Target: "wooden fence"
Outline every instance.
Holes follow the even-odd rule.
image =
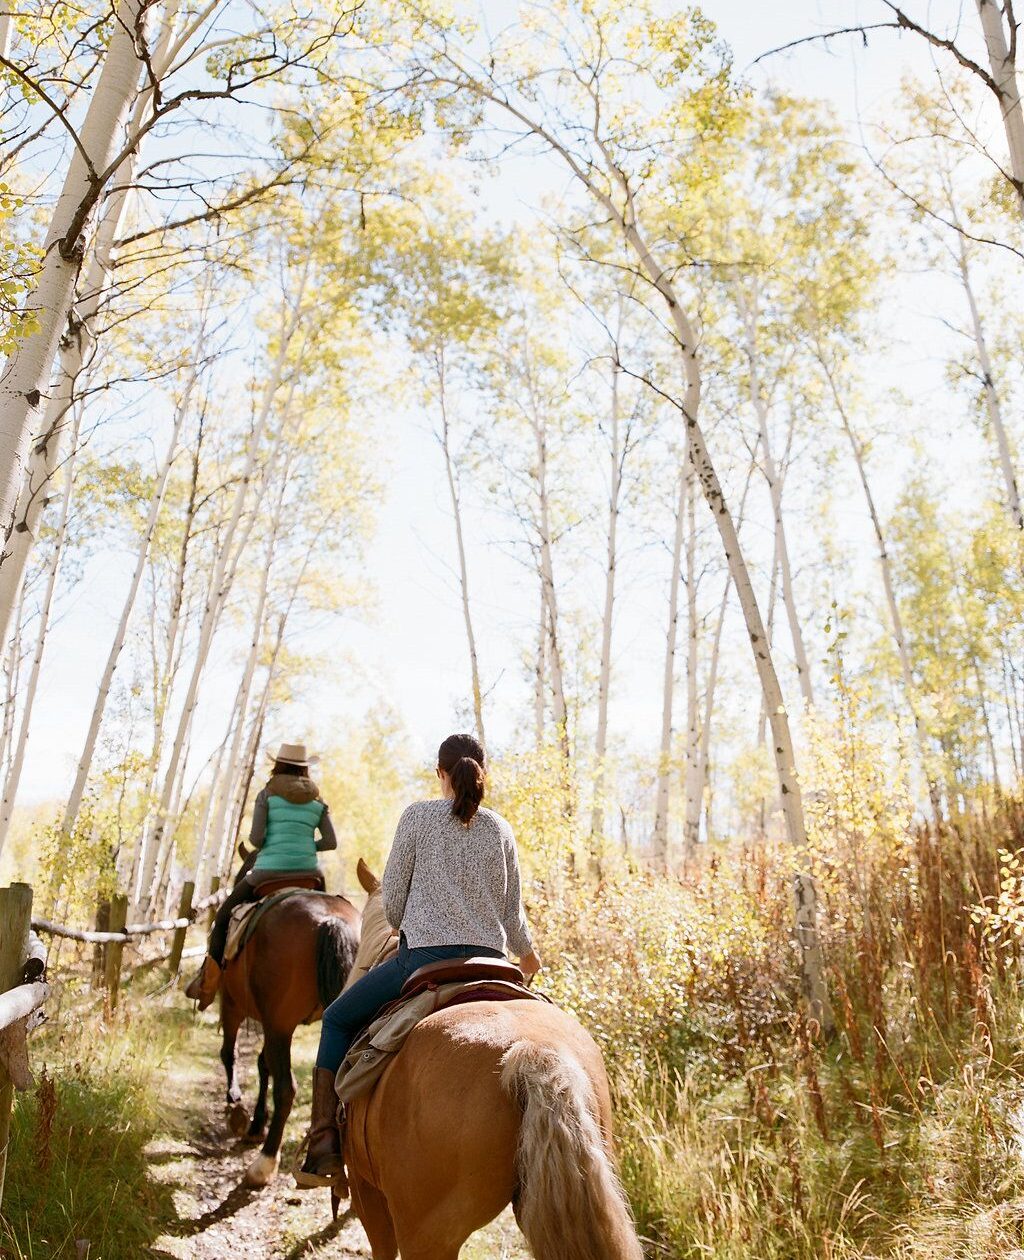
[[[27,1034],[42,1018],[42,1007],[49,993],[45,978],[46,952],[44,945],[31,928],[32,888],[24,883],[15,883],[6,888],[0,888],[0,1203],[2,1199],[6,1171],[14,1089],[25,1090],[33,1083],[28,1063]]]
[[[124,946],[130,940],[164,932],[174,933],[166,962],[176,974],[183,958],[196,951],[183,950],[187,931],[200,914],[221,904],[228,897],[228,888],[215,888],[209,896],[193,903],[194,885],[188,881],[183,888],[176,918],[149,923],[127,924],[127,897],[119,893],[110,899],[105,917],[106,930],[77,929],[32,916],[33,890],[28,884],[16,883],[0,890],[0,1206],[3,1198],[14,1091],[27,1089],[33,1082],[28,1060],[27,1035],[45,1016],[42,1009],[50,991],[45,978],[47,949],[38,933],[99,945],[103,950],[92,976],[107,988],[109,1006],[117,1006]]]

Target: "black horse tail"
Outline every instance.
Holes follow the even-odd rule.
[[[316,945],[316,965],[318,994],[321,1005],[325,1008],[338,997],[354,963],[357,947],[356,935],[351,925],[339,917],[331,916],[323,920],[318,927]]]

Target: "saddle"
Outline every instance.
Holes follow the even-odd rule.
[[[409,975],[402,988],[399,1000],[409,998],[426,989],[434,989],[441,985],[455,982],[462,983],[496,980],[519,985],[525,985],[525,976],[519,967],[506,959],[487,956],[472,956],[464,959],[444,960],[424,965]]]
[[[428,964],[409,976],[399,997],[387,1005],[353,1042],[336,1076],[335,1088],[340,1101],[345,1103],[370,1092],[414,1028],[431,1014],[452,1006],[481,1001],[550,1000],[544,995],[525,986],[521,969],[508,961],[488,956]]]
[[[287,889],[305,890],[322,892],[326,891],[326,883],[323,874],[317,871],[305,876],[301,875],[286,876],[276,879],[269,878],[254,886],[257,898],[261,900],[266,897]]]
[[[251,937],[264,913],[276,904],[293,896],[302,895],[310,891],[323,891],[323,878],[319,873],[313,872],[308,876],[291,877],[263,882],[256,889],[257,900],[241,903],[231,913],[224,953],[224,964],[228,963],[240,954]]]

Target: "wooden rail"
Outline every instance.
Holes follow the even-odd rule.
[[[127,897],[122,894],[116,895],[102,905],[98,917],[107,930],[83,929],[74,928],[42,918],[32,918],[31,925],[33,931],[104,947],[97,951],[93,966],[93,987],[107,989],[110,1007],[116,1007],[119,995],[121,962],[124,946],[129,940],[165,932],[174,932],[174,938],[166,961],[172,973],[177,974],[183,958],[194,956],[194,952],[184,948],[187,929],[194,924],[201,913],[215,908],[226,900],[231,888],[217,887],[207,896],[193,904],[194,884],[188,880],[183,888],[176,918],[147,923],[126,923]],[[41,957],[45,958],[45,950],[40,943]]]

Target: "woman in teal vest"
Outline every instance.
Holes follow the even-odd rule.
[[[198,974],[185,991],[187,996],[198,1000],[200,1009],[206,1009],[218,990],[231,914],[237,905],[260,898],[260,885],[319,873],[317,853],[337,848],[337,841],[327,806],[309,775],[310,758],[304,745],[282,744],[274,759],[271,777],[255,799],[249,845],[255,852],[245,861],[232,891],[218,911],[209,937],[208,953]]]

